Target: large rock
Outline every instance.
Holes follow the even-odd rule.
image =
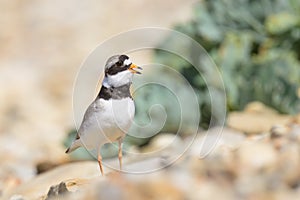
[[[3,195],[3,199],[8,199],[14,196],[19,195],[26,199],[40,199],[46,195],[49,189],[52,185],[56,185],[63,181],[68,185],[72,184],[74,178],[79,179],[88,179],[92,177],[99,176],[100,174],[99,168],[96,162],[89,161],[91,162],[81,162],[64,165],[42,174],[27,182],[26,182],[19,186],[8,191]]]
[[[227,121],[227,125],[232,128],[243,132],[247,134],[257,134],[267,132],[270,130],[273,125],[278,124],[285,124],[290,121],[292,117],[291,116],[279,114],[274,110],[270,108],[259,102],[254,102],[247,105],[244,111],[240,112],[233,112],[229,113]]]

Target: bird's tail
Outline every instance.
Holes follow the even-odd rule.
[[[81,147],[81,142],[78,138],[77,140],[75,140],[65,152],[66,153],[70,153],[77,149],[77,148]]]

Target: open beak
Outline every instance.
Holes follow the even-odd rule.
[[[142,68],[134,64],[131,64],[129,68],[129,72],[130,71],[135,74],[141,74],[141,72],[139,71],[137,71],[137,69],[142,70]]]

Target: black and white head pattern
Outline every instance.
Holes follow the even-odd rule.
[[[133,76],[133,74],[129,69],[132,63],[128,56],[126,55],[115,55],[111,57],[110,57],[107,62],[105,68],[105,76],[103,82],[103,86],[107,88],[114,87],[119,87],[123,85],[131,84]]]

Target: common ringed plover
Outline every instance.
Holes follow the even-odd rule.
[[[102,145],[113,142],[118,141],[118,154],[120,169],[122,169],[122,142],[131,125],[135,111],[135,107],[133,99],[130,93],[130,88],[134,74],[140,74],[142,73],[136,70],[143,69],[133,64],[127,55],[114,55],[107,60],[105,67],[105,76],[103,80],[101,89],[96,98],[87,109],[85,113],[81,124],[75,139],[65,153],[69,153],[80,147],[84,147],[90,150],[97,150],[97,158],[102,176],[103,175],[102,158],[100,151]]]

